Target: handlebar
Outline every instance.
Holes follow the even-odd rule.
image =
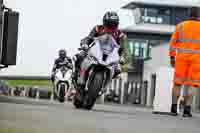
[[[90,44],[89,45],[87,49],[82,48],[78,48],[79,51],[83,50],[84,51],[88,50],[95,45],[95,42],[93,42]]]
[[[83,50],[83,48],[78,48],[79,51]]]

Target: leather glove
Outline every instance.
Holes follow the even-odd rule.
[[[125,64],[125,60],[124,57],[121,57],[119,62],[122,66],[123,65]]]
[[[86,50],[90,47],[86,44],[82,44],[81,47],[81,49]]]

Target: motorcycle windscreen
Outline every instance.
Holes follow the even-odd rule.
[[[58,79],[63,81],[66,80],[70,79],[72,73],[70,69],[69,71],[69,69],[65,67],[60,67],[62,68],[58,69],[57,73],[56,71],[56,76]]]
[[[108,65],[119,61],[118,49],[119,49],[116,43],[112,37],[108,36],[105,36],[97,38],[95,40],[95,45],[90,49],[89,54],[91,56],[95,57],[97,59],[100,64],[104,65]],[[107,56],[106,60],[103,60],[103,56],[105,55]]]

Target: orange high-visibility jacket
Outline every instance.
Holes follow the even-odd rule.
[[[181,60],[185,60],[196,61],[200,63],[200,21],[190,20],[183,22],[177,25],[175,32],[174,32],[170,41],[170,51],[169,55],[175,57],[176,57],[176,61]]]
[[[175,67],[175,72],[174,81],[176,84],[180,84],[195,85],[200,86],[200,21],[192,20],[188,20],[177,25],[176,29],[172,36],[170,43],[170,46],[169,55],[175,57],[175,62],[176,60]]]

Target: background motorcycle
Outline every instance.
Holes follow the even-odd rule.
[[[55,88],[54,93],[60,102],[64,102],[65,101],[65,97],[66,93],[68,93],[70,91],[71,87],[71,80],[72,70],[66,67],[67,66],[63,66],[57,70],[55,75],[54,88]]]
[[[90,110],[94,105],[97,98],[106,91],[105,89],[112,79],[112,78],[114,74],[115,67],[118,65],[120,58],[118,54],[119,46],[110,34],[106,34],[99,37],[95,38],[94,37],[94,41],[91,45],[87,52],[87,56],[86,57],[83,61],[81,65],[77,82],[78,86],[77,90],[79,94],[75,95],[73,103],[76,108],[84,108]]]

